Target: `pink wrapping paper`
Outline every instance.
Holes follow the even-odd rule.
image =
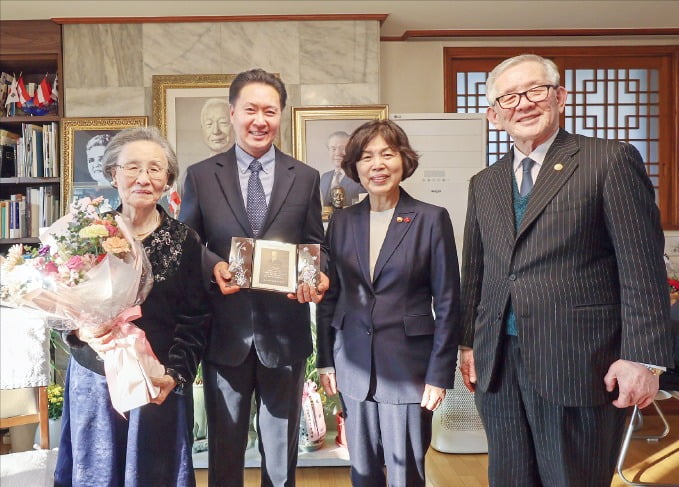
[[[108,387],[113,407],[121,414],[132,409],[145,405],[158,396],[160,390],[151,382],[151,377],[162,377],[165,372],[164,366],[159,362],[146,338],[144,331],[130,322],[141,317],[141,310],[139,306],[126,309],[118,315],[114,323],[112,331],[115,348],[106,352],[103,357]]]

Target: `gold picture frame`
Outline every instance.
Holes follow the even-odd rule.
[[[228,104],[229,88],[236,74],[193,74],[189,75],[152,75],[152,104],[153,122],[167,139],[175,151],[179,162],[179,174],[178,187],[180,191],[187,167],[212,156],[212,150],[204,139],[202,130],[201,113],[204,106],[216,99],[222,100]],[[228,124],[228,141],[222,151],[232,146],[234,141],[229,117]]]
[[[293,156],[318,170],[321,176],[320,187],[323,221],[328,221],[333,210],[332,193],[332,176],[341,159],[341,153],[329,145],[332,137],[334,144],[343,145],[354,130],[364,123],[371,120],[388,120],[388,105],[372,105],[320,106],[292,107],[292,118]],[[346,206],[356,203],[365,193],[361,186],[345,177],[340,184],[346,192],[343,203]]]
[[[317,156],[320,146],[326,152],[325,145],[329,134],[335,131],[342,130],[350,134],[364,122],[377,119],[383,120],[388,119],[388,105],[361,105],[292,107],[292,114],[293,124],[292,128],[293,148],[293,157],[311,165],[321,172],[326,171],[326,166],[321,164],[321,157]],[[317,131],[326,135],[326,137],[318,137]],[[318,125],[318,129],[314,125]]]
[[[129,116],[127,117],[103,117],[95,118],[85,117],[63,118],[60,123],[61,136],[64,158],[61,191],[61,197],[63,212],[67,212],[68,208],[74,197],[96,196],[101,195],[110,200],[111,205],[116,208],[118,199],[117,192],[104,177],[101,168],[101,156],[110,138],[125,128],[144,127],[148,125],[148,116]]]

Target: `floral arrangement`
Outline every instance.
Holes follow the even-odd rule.
[[[53,235],[54,245],[43,245],[38,248],[23,247],[20,243],[10,249],[2,267],[3,272],[11,272],[18,266],[28,263],[32,266],[47,280],[51,280],[72,287],[85,280],[88,272],[108,255],[124,259],[131,250],[130,244],[122,234],[113,213],[99,215],[99,206],[104,200],[102,196],[94,200],[83,199],[74,203],[67,226],[62,234]],[[28,286],[29,282],[23,281],[20,285]],[[28,252],[28,258],[24,257],[24,252]],[[9,292],[0,294],[3,296]]]
[[[668,281],[669,288],[670,294],[678,293],[679,295],[679,280],[673,279],[668,277],[667,281]]]
[[[56,384],[50,384],[47,388],[48,414],[49,419],[59,419],[62,415],[64,399],[64,387],[60,385]]]
[[[40,237],[41,246],[25,255],[22,246],[13,247],[2,265],[2,274],[0,280],[0,296],[5,304],[9,299],[16,305],[34,308],[44,313],[50,326],[68,330],[95,327],[98,334],[110,333],[114,349],[101,353],[113,406],[121,413],[148,403],[159,392],[149,379],[164,374],[164,367],[159,363],[144,334],[132,321],[141,316],[140,304],[144,301],[153,284],[151,265],[140,243],[134,240],[128,223],[122,215],[109,211],[102,197],[94,200],[83,198],[72,205],[68,214],[58,220]]]
[[[675,272],[672,262],[668,254],[664,254],[664,259],[666,267],[667,273],[667,280],[670,294],[679,294],[679,273]]]

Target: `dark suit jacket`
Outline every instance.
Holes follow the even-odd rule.
[[[269,367],[277,367],[303,361],[311,352],[309,306],[289,299],[282,293],[244,289],[232,295],[224,296],[217,291],[211,293],[213,320],[205,359],[218,364],[234,366],[244,362],[253,342],[261,363]],[[232,236],[254,237],[247,216],[238,176],[234,147],[224,153],[219,154],[188,168],[179,218],[196,230],[207,246],[202,265],[206,283],[211,279],[213,266],[221,260],[228,261]],[[275,160],[275,178],[266,219],[259,238],[294,243],[323,243],[323,231],[319,193],[319,174],[315,169],[290,157],[276,149]]]
[[[459,272],[452,226],[447,210],[412,199],[403,189],[375,267],[373,281],[369,276],[370,205],[367,198],[358,204],[334,213],[326,237],[330,252],[329,269],[331,284],[330,290],[318,307],[318,367],[335,366],[339,391],[353,399],[365,400],[369,390],[371,366],[374,362],[376,385],[373,398],[381,403],[420,403],[425,383],[446,388],[452,388],[460,333],[459,320]]]
[[[464,345],[473,346],[479,388],[488,390],[498,365],[500,346],[509,299],[517,317],[518,338],[527,373],[538,393],[550,401],[569,406],[593,406],[609,401],[603,379],[611,363],[618,359],[668,366],[672,365],[668,319],[669,302],[663,256],[664,240],[653,190],[640,155],[633,146],[615,141],[589,138],[561,130],[549,149],[536,181],[520,229],[515,230],[513,207],[512,152],[507,154],[495,164],[473,177],[470,183],[463,252],[462,279]]]
[[[345,175],[340,182],[340,186],[345,190],[345,206],[349,206],[352,205],[353,200],[357,198],[360,193],[364,193],[366,192],[361,185]],[[320,188],[323,205],[328,206],[332,205],[332,201],[330,187],[334,174],[334,170],[332,170],[322,174],[320,184]]]

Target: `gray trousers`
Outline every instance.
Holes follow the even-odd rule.
[[[521,487],[539,486],[560,487],[610,487],[625,423],[625,409],[619,409],[609,404],[593,407],[567,407],[547,401],[534,390],[524,367],[517,338],[507,336],[504,343],[502,364],[491,390],[486,392],[476,391],[475,400],[488,437],[489,455],[489,484],[494,487],[516,486]]]
[[[425,455],[430,443],[432,427],[432,413],[416,404],[389,404],[370,401],[359,401],[343,396],[346,433],[351,465],[351,479],[354,487],[380,487],[388,485],[392,487],[425,487]],[[384,470],[385,464],[387,473],[385,479]]]

